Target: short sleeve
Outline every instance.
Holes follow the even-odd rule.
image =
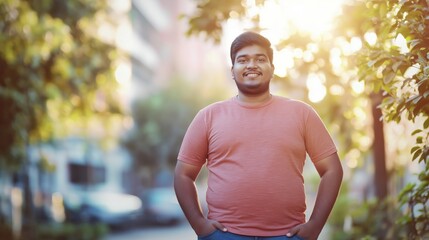
[[[324,124],[319,116],[314,109],[310,107],[305,123],[305,140],[306,150],[312,161],[316,162],[325,158],[337,152],[337,149],[334,142]]]
[[[207,125],[205,116],[204,111],[199,111],[189,126],[187,130],[183,139],[182,144],[178,156],[178,160],[192,165],[201,166],[205,164],[207,157],[208,148],[207,129]]]

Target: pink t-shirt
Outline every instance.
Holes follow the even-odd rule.
[[[277,96],[273,96],[270,101],[258,106],[249,107],[241,103],[234,98],[221,102],[215,103],[201,110],[196,116],[190,125],[185,136],[178,156],[179,160],[192,165],[201,166],[207,162],[208,173],[208,188],[206,197],[209,211],[208,218],[221,222],[230,232],[243,235],[260,236],[269,236],[284,235],[292,227],[305,221],[305,213],[306,209],[304,187],[303,168],[307,152],[313,162],[326,158],[337,151],[334,143],[317,113],[308,105],[302,102]]]

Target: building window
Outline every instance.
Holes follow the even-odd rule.
[[[68,164],[69,176],[69,181],[74,184],[85,185],[91,185],[103,183],[106,181],[106,171],[105,167],[86,165],[88,164],[70,163]]]

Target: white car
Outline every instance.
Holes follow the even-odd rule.
[[[143,211],[143,204],[140,198],[130,194],[110,192],[93,192],[89,191],[78,195],[74,194],[74,196],[69,195],[65,200],[66,206],[70,214],[71,220],[78,221],[101,222],[113,226],[125,225],[138,220],[142,217]]]

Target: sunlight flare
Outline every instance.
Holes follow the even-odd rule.
[[[399,48],[401,54],[405,54],[409,52],[410,50],[407,45],[407,41],[406,40],[402,34],[398,34],[396,38],[393,41],[393,45]]]
[[[326,88],[324,84],[324,75],[318,74],[320,75],[313,74],[309,74],[308,78],[307,79],[306,85],[308,89],[308,97],[311,102],[319,102],[323,100],[325,98],[326,94]]]
[[[268,1],[265,1],[263,6],[260,10],[260,18],[261,28],[271,29],[284,37],[291,34],[291,26],[295,28],[295,31],[307,32],[314,36],[318,36],[328,31],[332,28],[333,18],[341,12],[341,6],[344,1],[342,0],[328,0],[324,1],[312,0],[289,0],[285,1],[281,0],[272,0]],[[253,2],[255,1],[247,1],[246,3]]]
[[[287,74],[287,70],[293,68],[294,66],[293,51],[290,49],[285,48],[280,51],[274,51],[274,60],[273,64],[276,66],[275,70],[275,74],[280,77],[285,77]]]
[[[377,36],[375,32],[366,32],[364,36],[365,41],[371,46],[374,46],[376,44],[377,40]]]
[[[363,93],[365,89],[365,83],[362,81],[356,81],[356,80],[351,82],[351,86],[354,93],[359,94]]]

